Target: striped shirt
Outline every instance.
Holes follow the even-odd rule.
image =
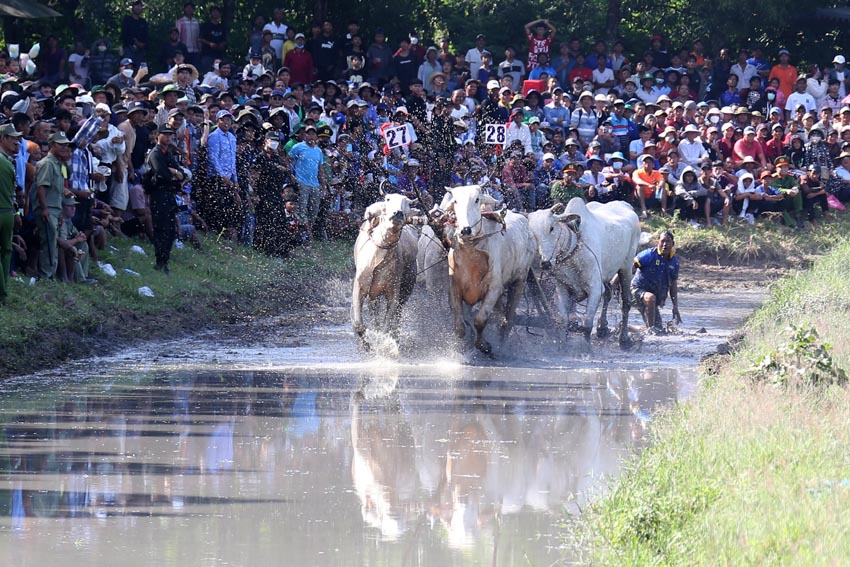
[[[198,20],[194,18],[190,19],[184,16],[176,21],[176,28],[178,29],[180,41],[185,45],[189,53],[196,53],[200,52],[200,44],[199,40],[200,34],[200,24]]]

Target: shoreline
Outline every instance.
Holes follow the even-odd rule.
[[[15,282],[10,303],[0,311],[0,325],[8,330],[0,343],[0,379],[51,369],[69,361],[110,354],[151,341],[184,337],[203,330],[270,315],[305,309],[317,304],[322,292],[309,284],[318,277],[336,277],[348,271],[348,243],[337,241],[316,244],[311,255],[301,251],[287,259],[270,258],[246,248],[216,242],[206,237],[202,253],[191,249],[176,250],[171,277],[153,271],[151,245],[129,239],[116,241],[115,250],[102,251],[102,261],[111,264],[117,273],[116,277],[107,276],[92,262],[90,272],[99,282],[90,286],[45,282],[27,285],[26,281]],[[152,298],[139,296],[137,287],[149,286],[156,295]],[[146,250],[146,256],[129,251],[134,244]],[[124,269],[135,271],[138,275],[127,274]]]
[[[850,361],[847,318],[846,277],[850,270],[850,242],[845,235],[828,254],[815,260],[810,269],[786,276],[773,285],[765,303],[747,321],[727,351],[704,360],[700,368],[700,385],[695,397],[659,414],[651,427],[651,441],[647,449],[624,465],[624,474],[612,483],[603,499],[593,503],[581,518],[566,520],[565,542],[572,533],[582,534],[591,561],[596,564],[683,565],[728,563],[829,564],[842,561],[850,547],[846,520],[841,513],[850,502],[850,492],[842,488],[846,471],[846,447],[850,440],[846,425],[850,402],[846,379]]]

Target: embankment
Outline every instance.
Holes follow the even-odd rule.
[[[311,254],[300,250],[290,259],[271,258],[244,247],[221,243],[210,238],[203,241],[203,252],[188,248],[173,252],[170,277],[153,270],[153,248],[148,244],[126,239],[113,239],[111,247],[101,253],[101,261],[112,265],[117,274],[111,278],[92,263],[90,275],[99,281],[92,285],[78,285],[41,281],[31,285],[24,279],[13,283],[8,302],[0,311],[0,377],[21,374],[58,365],[64,361],[114,352],[124,346],[146,340],[179,336],[219,324],[278,314],[309,306],[317,301],[322,290],[315,282],[345,274],[350,268],[350,243],[346,241],[316,243]],[[137,289],[145,285],[153,291],[154,297],[141,296]],[[131,252],[131,246],[141,246],[147,255]]]

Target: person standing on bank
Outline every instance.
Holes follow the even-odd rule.
[[[155,256],[156,260],[155,269],[163,271],[166,275],[170,274],[168,264],[173,243],[177,236],[175,217],[178,211],[175,197],[184,181],[184,174],[175,156],[169,148],[175,131],[169,125],[161,125],[157,132],[157,145],[148,153],[147,163],[149,172],[145,189],[149,193],[151,214],[153,223]]]
[[[0,304],[5,303],[8,293],[8,286],[12,255],[13,251],[12,240],[16,217],[16,204],[15,200],[16,180],[14,158],[18,153],[22,133],[17,131],[12,124],[5,124],[0,127]]]
[[[68,185],[68,163],[72,155],[73,145],[63,132],[59,131],[49,137],[49,154],[37,163],[36,170],[36,197],[33,207],[39,241],[38,273],[40,278],[49,279],[55,276],[58,265],[58,251],[57,247],[58,223],[62,205],[62,200]]]
[[[631,284],[631,292],[645,321],[649,334],[659,334],[664,332],[662,325],[660,309],[664,305],[668,292],[673,305],[672,312],[675,322],[682,323],[678,305],[678,290],[677,286],[679,267],[679,259],[675,256],[674,243],[674,234],[666,229],[660,234],[656,248],[648,249],[638,254],[635,258],[632,270],[634,277]]]
[[[311,125],[304,128],[304,141],[293,146],[289,152],[289,156],[292,161],[294,175],[298,188],[298,199],[299,209],[302,213],[307,224],[308,232],[311,242],[313,238],[312,229],[318,215],[320,202],[322,197],[322,188],[325,184],[324,175],[320,167],[324,159],[324,154],[317,144],[317,129]]]

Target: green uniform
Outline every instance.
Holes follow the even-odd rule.
[[[586,200],[584,192],[577,184],[563,181],[556,181],[551,184],[550,194],[551,198],[554,203],[567,203],[573,198],[577,197]]]
[[[75,245],[78,250],[82,250],[84,253],[81,259],[75,263],[74,270],[74,283],[83,283],[88,279],[89,263],[89,250],[87,242],[84,241]],[[72,218],[66,218],[62,217],[62,222],[58,229],[58,239],[65,241],[76,238],[79,232],[73,224]]]
[[[0,151],[0,191],[0,302],[4,301],[8,294],[8,285],[12,254],[12,240],[14,224],[15,206],[15,182],[16,178],[14,166],[10,158]]]
[[[803,201],[802,190],[796,178],[790,175],[782,177],[775,177],[772,179],[771,186],[777,189],[784,197],[783,203],[785,208],[783,212],[783,218],[786,225],[793,226],[802,219]],[[789,194],[793,188],[797,188],[797,194],[793,196]],[[793,211],[793,218],[789,213]]]
[[[57,236],[58,222],[67,175],[67,166],[52,154],[48,154],[45,158],[38,162],[36,170],[36,187],[44,186],[45,200],[49,216],[47,222],[42,219],[40,202],[36,198],[33,207],[33,211],[36,221],[36,227],[39,237],[39,276],[43,278],[53,278],[58,266]]]

